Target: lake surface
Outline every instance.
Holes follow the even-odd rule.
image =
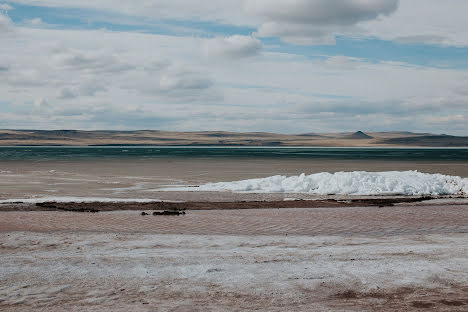
[[[0,147],[0,161],[4,160],[33,161],[103,159],[124,159],[185,158],[259,158],[289,159],[352,160],[376,160],[399,161],[468,161],[468,148],[457,149],[453,148],[313,148],[253,147],[132,147],[122,147]]]

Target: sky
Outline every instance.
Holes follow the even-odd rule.
[[[142,0],[122,1],[100,0],[21,0],[4,2],[0,1],[0,129],[43,129],[124,130],[147,129],[183,131],[221,130],[226,131],[292,133],[366,131],[404,131],[468,135],[468,28],[466,24],[468,0]]]

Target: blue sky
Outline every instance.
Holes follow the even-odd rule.
[[[15,8],[8,14],[15,24],[22,25],[28,20],[39,18],[49,27],[60,29],[71,29],[94,30],[103,28],[114,31],[137,32],[176,36],[183,36],[192,35],[209,38],[219,36],[243,35],[248,36],[256,31],[255,27],[229,25],[210,21],[173,19],[163,19],[157,20],[145,17],[131,16],[98,10],[78,8],[48,7],[8,3]],[[379,62],[386,61],[403,62],[416,65],[449,68],[468,68],[468,47],[442,46],[433,44],[403,43],[371,37],[354,38],[338,36],[335,44],[300,46],[286,43],[277,38],[261,38],[268,51],[293,53],[312,58],[324,58],[331,55],[339,55],[364,59],[369,62]]]
[[[47,26],[62,29],[100,29],[104,28],[115,31],[139,32],[178,36],[195,35],[207,37],[211,37],[220,35],[227,36],[237,34],[248,35],[256,30],[250,27],[245,27],[200,20],[164,19],[160,19],[156,20],[152,18],[137,16],[132,16],[99,10],[78,8],[44,7],[33,5],[14,4],[10,3],[15,9],[8,13],[14,23],[23,24],[25,20],[31,20],[39,17]],[[185,28],[185,31],[180,28]]]
[[[468,33],[463,24],[467,6],[463,0],[438,1],[434,0],[372,0],[365,3],[352,0],[348,2],[319,0],[288,2],[284,0],[207,1],[203,0],[149,1],[138,0],[130,4],[115,4],[108,0],[85,0],[78,3],[62,0],[0,2],[0,31],[0,75],[6,76],[0,84],[0,121],[8,127],[57,128],[71,127],[89,129],[110,128],[137,129],[141,127],[172,130],[216,130],[294,132],[352,131],[366,125],[368,131],[396,130],[467,134]],[[34,118],[23,118],[26,112],[30,112]]]

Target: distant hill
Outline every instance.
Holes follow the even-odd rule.
[[[368,139],[372,139],[375,137],[370,136],[365,133],[361,131],[358,131],[350,135],[348,135],[344,137],[345,139],[358,140]]]
[[[399,138],[393,138],[381,140],[379,143],[395,145],[421,146],[434,147],[464,147],[468,146],[468,137],[460,137],[445,135],[429,135],[425,136],[415,136]]]
[[[423,134],[399,132],[374,132],[370,134],[359,131],[352,133],[309,133],[294,135],[279,134],[260,132],[243,133],[220,131],[185,132],[174,132],[150,130],[126,131],[98,131],[64,130],[0,130],[0,146],[120,146],[124,145],[131,146],[281,146],[354,147],[382,147],[386,146],[419,147],[468,147],[468,137],[460,137],[444,135]]]
[[[300,134],[297,136],[306,137],[319,137],[323,138],[324,136],[319,134],[311,133],[303,133],[305,134]]]

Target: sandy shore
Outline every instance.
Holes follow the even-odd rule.
[[[465,311],[468,304],[467,296],[468,290],[466,254],[466,235],[454,234],[376,238],[332,236],[279,236],[153,235],[145,234],[53,233],[14,232],[2,237],[0,304],[1,311],[247,311]]]
[[[295,175],[306,172],[366,170],[370,171],[407,170],[468,176],[466,163],[418,162],[321,161],[293,160],[179,159],[175,160],[103,161],[0,162],[0,254],[0,311],[336,311],[466,311],[468,307],[468,204],[466,198],[446,198],[427,201],[382,197],[319,196],[304,194],[240,194],[224,192],[169,192],[159,190],[168,185],[197,185],[209,182],[228,181],[269,176],[276,174]],[[141,211],[151,212],[156,209],[170,209],[174,206],[187,209],[184,216],[142,216]],[[129,202],[77,203],[82,198],[92,199],[153,200],[153,203]],[[77,198],[76,203],[55,203],[44,206],[35,206],[41,198]],[[101,210],[97,213],[72,212],[63,210],[83,208]],[[30,200],[31,203],[14,204],[3,202],[12,199]]]
[[[193,192],[164,192],[160,189],[169,186],[198,185],[210,182],[231,181],[279,175],[297,175],[303,173],[333,172],[342,171],[362,171],[417,170],[421,172],[461,176],[468,177],[468,167],[465,162],[448,162],[438,161],[416,162],[337,160],[276,159],[165,159],[131,160],[45,161],[35,162],[13,161],[0,161],[0,199],[19,199],[35,197],[58,197],[62,196],[149,199],[195,201],[281,200],[292,197],[301,198],[318,198],[312,195],[270,194],[265,195],[205,193]]]
[[[85,213],[52,211],[0,212],[0,233],[15,231],[48,232],[95,232],[204,235],[305,235],[309,236],[322,235],[370,235],[374,236],[461,233],[468,233],[468,205],[412,206],[403,205],[391,207],[358,207],[295,209],[270,209],[187,211],[185,216],[142,216],[139,211],[115,211],[94,213]]]
[[[189,211],[184,217],[141,216],[138,211],[113,211],[94,214],[52,211],[22,212],[0,212],[0,280],[0,310],[5,311],[36,311],[40,310],[69,311],[253,311],[387,311],[404,310],[465,311],[468,306],[468,263],[467,259],[468,205],[429,205],[418,204],[379,208],[365,207],[298,209],[225,210],[217,211]]]

